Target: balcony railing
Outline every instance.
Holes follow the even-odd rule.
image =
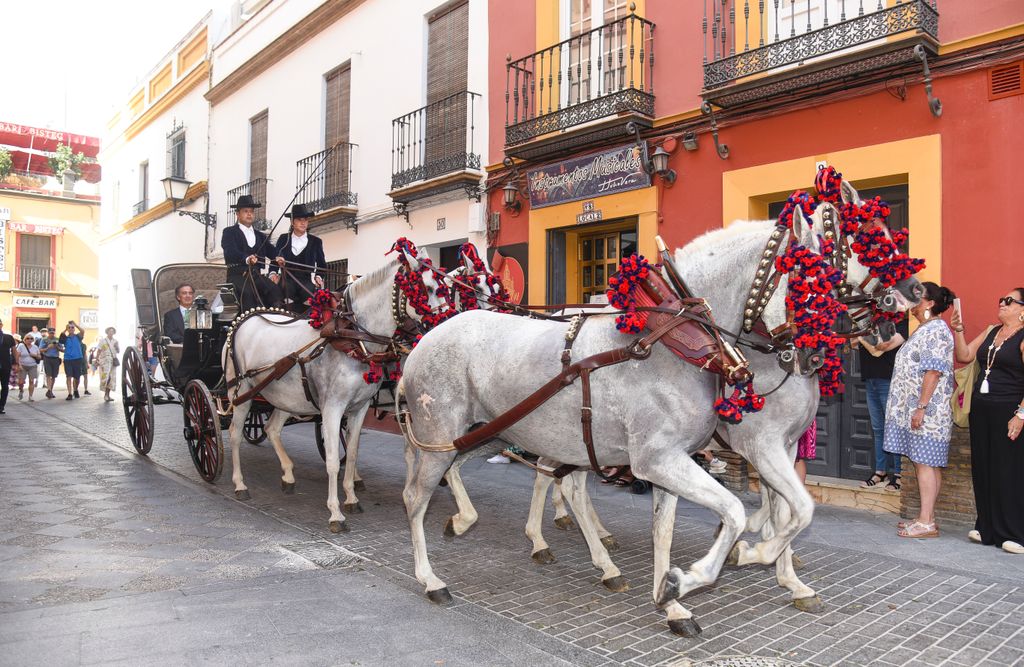
[[[392,177],[392,191],[422,180],[428,180],[456,172],[481,168],[481,157],[475,150],[475,110],[481,95],[468,91],[462,91],[393,120]]]
[[[148,209],[148,199],[143,199],[133,205],[132,209],[132,213],[133,217],[139,215],[144,212]]]
[[[48,266],[41,266],[25,265],[23,264],[18,267],[18,289],[47,291],[52,290],[52,286],[53,270]]]
[[[710,14],[706,4],[702,25],[704,48],[704,96],[717,102],[713,91],[727,87],[746,77],[787,73],[824,60],[836,68],[836,79],[899,63],[900,57],[893,55],[901,44],[894,37],[905,34],[923,35],[938,41],[938,0],[898,0],[890,7],[882,0],[786,0],[773,2],[758,0],[719,0],[711,2]],[[911,60],[910,49],[903,49],[903,60]],[[812,84],[821,84],[827,77],[820,74]],[[842,62],[829,60],[839,56],[850,56]],[[889,55],[879,58],[881,50]],[[774,94],[785,90],[775,87]]]
[[[227,201],[229,208],[227,212],[229,224],[236,223],[235,211],[229,207],[236,203],[238,198],[243,195],[251,195],[255,201],[262,205],[255,209],[254,227],[259,230],[266,230],[269,226],[266,216],[266,210],[267,178],[257,178],[227,192]]]
[[[509,63],[506,72],[506,146],[514,146],[547,134],[620,114],[634,114],[650,118],[654,116],[654,24],[633,14],[594,29]]]
[[[353,157],[357,145],[349,143],[342,143],[297,161],[297,189],[302,189],[297,202],[305,204],[315,212],[322,211],[338,207],[355,207],[358,202],[357,194],[351,191]]]

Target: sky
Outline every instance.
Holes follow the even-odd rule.
[[[0,68],[0,121],[103,137],[108,121],[118,109],[126,105],[134,84],[145,76],[212,7],[225,5],[226,0],[44,0],[2,0],[0,12],[0,30],[4,47],[4,66]]]

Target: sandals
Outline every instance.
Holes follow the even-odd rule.
[[[887,485],[883,488],[888,491],[901,492],[901,475],[897,474],[894,474]]]
[[[861,488],[868,488],[873,487],[885,481],[888,477],[888,473],[881,473],[883,474],[874,473],[870,478],[860,483]]]
[[[903,538],[911,538],[915,539],[930,538],[935,538],[939,537],[939,531],[934,523],[930,524],[925,524],[915,521],[907,525],[897,531],[897,536]]]

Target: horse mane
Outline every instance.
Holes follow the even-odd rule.
[[[732,242],[744,237],[752,231],[767,230],[766,221],[758,221],[738,220],[725,227],[711,230],[697,237],[676,251],[681,260],[695,254],[730,246]]]
[[[394,273],[394,268],[398,261],[397,259],[393,259],[382,266],[377,268],[354,281],[347,287],[344,293],[346,300],[357,299],[378,286],[390,275]]]

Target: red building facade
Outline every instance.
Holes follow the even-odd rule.
[[[793,189],[811,189],[818,163],[837,167],[864,194],[879,194],[894,206],[894,222],[910,227],[910,253],[928,261],[921,278],[951,287],[962,299],[969,334],[995,319],[995,298],[1024,282],[1019,216],[1010,204],[1024,184],[1013,160],[1024,152],[1024,6],[1015,0],[994,0],[984,3],[877,0],[729,0],[706,3],[665,0],[531,0],[513,3],[492,0],[490,7],[490,155],[511,158],[490,166],[491,247],[523,268],[525,302],[571,302],[600,295],[616,259],[634,248],[652,257],[656,233],[674,247],[736,219],[769,219]],[[841,404],[822,407],[822,453],[811,472],[836,477],[860,478],[872,468],[870,431],[855,368],[848,368],[853,379]],[[635,158],[645,161],[627,122],[633,122],[650,155],[663,150],[677,179],[637,173]],[[590,189],[586,183],[597,155],[610,178]],[[610,179],[624,187],[606,188]]]

